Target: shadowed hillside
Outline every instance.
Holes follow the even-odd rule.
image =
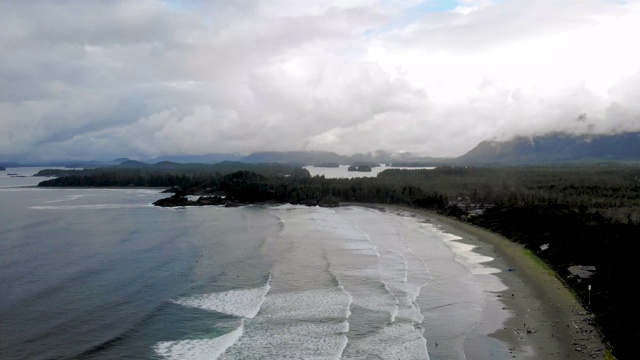
[[[559,133],[532,137],[518,137],[512,140],[503,142],[493,141],[483,141],[466,154],[456,159],[457,163],[481,165],[482,164],[521,165],[544,164],[577,163],[628,162],[640,162],[640,132],[631,132],[611,135],[571,135]]]

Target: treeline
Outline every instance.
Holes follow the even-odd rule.
[[[522,244],[549,265],[571,288],[579,298],[584,306],[595,315],[595,321],[613,348],[613,353],[620,359],[630,359],[635,357],[636,350],[635,346],[640,340],[638,325],[637,299],[639,299],[637,256],[635,247],[640,239],[640,224],[631,222],[622,222],[603,216],[599,211],[591,212],[584,208],[577,209],[565,204],[553,204],[517,205],[501,204],[486,210],[482,215],[467,218],[470,222],[499,233],[511,240]],[[595,266],[595,273],[588,278],[571,275],[567,268],[574,265]]]
[[[640,168],[636,166],[581,167],[442,168],[426,171],[389,170],[380,174],[378,180],[383,183],[402,183],[422,189],[434,189],[450,200],[448,207],[441,212],[497,232],[512,240],[522,244],[549,265],[570,287],[583,304],[595,315],[595,321],[618,359],[635,359],[635,346],[640,340],[640,316],[637,311],[637,301],[640,297],[640,289],[636,286],[638,271],[635,247],[640,239]],[[571,275],[567,268],[574,265],[595,266],[596,272],[587,279]]]
[[[228,201],[236,203],[249,203],[268,202],[328,206],[338,206],[340,202],[385,203],[399,204],[437,210],[445,209],[447,205],[447,199],[436,192],[428,193],[416,187],[396,184],[381,184],[374,178],[338,179],[326,179],[322,177],[310,177],[306,170],[302,169],[285,176],[271,177],[248,171],[240,171],[214,178],[203,187],[192,188],[176,186],[171,189],[180,196],[195,194],[209,195],[224,194]]]
[[[184,189],[204,189],[209,187],[224,175],[238,171],[252,171],[261,175],[274,178],[294,175],[298,176],[309,177],[309,173],[305,170],[294,166],[275,164],[248,164],[237,162],[224,162],[212,165],[206,164],[179,164],[167,162],[150,165],[146,164],[135,166],[128,164],[110,167],[104,167],[80,170],[62,169],[43,169],[33,176],[57,177],[40,183],[37,186],[46,187],[176,187]]]
[[[74,174],[44,181],[38,184],[38,186],[45,187],[126,187],[130,186],[135,187],[174,187],[189,188],[203,186],[215,180],[217,174],[210,174],[202,173],[190,175],[181,174],[159,173],[151,173],[132,170],[106,171],[105,170],[93,173]]]
[[[342,202],[368,202],[397,204],[434,210],[492,230],[522,244],[541,258],[570,286],[585,306],[593,312],[596,322],[619,359],[631,359],[635,354],[634,344],[639,340],[638,315],[635,303],[640,291],[636,286],[635,247],[640,238],[640,168],[633,166],[579,167],[521,167],[487,168],[445,167],[430,170],[386,170],[374,178],[332,179],[312,177],[302,168],[266,167],[258,170],[245,168],[241,171],[198,171],[187,173],[142,169],[101,169],[91,173],[79,173],[43,182],[40,186],[135,186],[170,187],[183,194],[226,194],[228,199],[241,203],[268,202],[329,206],[335,206]],[[596,273],[588,279],[568,276],[567,268],[574,265],[596,266]],[[586,288],[592,284],[591,294]]]
[[[415,206],[436,210],[445,208],[448,200],[437,192],[428,192],[418,187],[389,182],[383,183],[374,178],[336,179],[326,179],[322,177],[311,177],[306,169],[277,165],[245,165],[253,171],[245,170],[230,172],[234,169],[219,169],[215,172],[202,170],[186,174],[179,171],[163,171],[158,169],[117,167],[80,170],[44,170],[35,175],[42,176],[61,176],[41,182],[38,186],[47,187],[158,187],[172,188],[184,194],[204,194],[225,193],[229,198],[242,203],[273,201],[283,203],[332,206],[342,202],[374,202],[400,204]]]
[[[640,222],[640,166],[592,166],[586,167],[511,167],[495,168],[445,167],[432,170],[386,170],[378,175],[378,180],[382,183],[399,183],[439,192],[463,208],[472,205],[483,207],[499,204],[507,204],[511,206],[531,206],[536,205],[549,206],[561,204],[591,212],[597,211],[606,217],[624,222],[629,221]]]
[[[208,192],[224,192],[229,198],[241,202],[272,202],[312,205],[336,206],[341,202],[386,203],[409,205],[436,210],[444,210],[448,203],[447,199],[436,191],[428,192],[414,186],[389,183],[381,183],[375,178],[333,179],[327,179],[318,176],[310,177],[305,169],[297,173],[283,177],[268,177],[246,171],[241,171],[226,175],[212,182]]]

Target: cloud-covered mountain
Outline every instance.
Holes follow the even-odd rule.
[[[492,165],[533,165],[556,164],[587,164],[617,162],[640,162],[640,132],[625,132],[614,134],[592,134],[578,135],[567,133],[558,132],[532,137],[521,136],[508,140],[487,140],[481,142],[466,154],[456,158],[440,158],[417,156],[410,153],[392,153],[380,150],[373,152],[356,154],[349,156],[341,155],[334,152],[308,151],[282,152],[257,152],[238,160],[247,163],[274,163],[312,165],[324,163],[347,164],[358,162],[435,165],[475,165],[479,166]]]
[[[367,153],[358,153],[349,156],[327,151],[256,152],[244,157],[236,154],[216,154],[189,156],[163,157],[139,160],[131,160],[127,158],[121,158],[109,161],[62,161],[43,163],[0,163],[7,167],[24,166],[61,166],[77,168],[85,168],[111,166],[129,167],[180,168],[188,168],[198,165],[207,165],[223,163],[246,164],[273,164],[277,163],[297,166],[312,165],[368,163],[391,164],[398,166],[459,166],[540,165],[626,163],[640,163],[640,132],[624,132],[615,134],[596,134],[578,135],[566,133],[554,133],[530,137],[520,136],[506,141],[492,140],[482,141],[465,155],[455,158],[420,156],[405,152],[395,153],[379,150]]]
[[[464,164],[485,165],[490,164],[523,165],[544,164],[577,163],[630,162],[640,162],[640,132],[627,132],[610,135],[574,135],[563,133],[554,133],[540,136],[528,137],[517,137],[508,141],[483,141],[470,151],[455,160],[457,164]]]
[[[410,163],[436,165],[533,165],[556,164],[587,164],[617,162],[640,162],[640,132],[626,132],[614,134],[594,134],[578,135],[567,133],[558,132],[544,135],[529,137],[522,136],[503,141],[493,140],[483,141],[467,153],[457,158],[439,158],[415,156],[409,153],[395,154],[383,151],[345,156],[330,152],[265,152],[255,153],[241,160],[249,163],[271,162],[305,164],[333,163],[346,164],[361,161],[402,164]]]

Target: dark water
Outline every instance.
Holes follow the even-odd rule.
[[[180,296],[261,285],[268,276],[269,264],[260,258],[258,250],[265,237],[258,231],[249,230],[249,225],[259,228],[261,224],[250,224],[250,215],[235,211],[213,212],[208,209],[166,210],[148,206],[152,201],[163,196],[156,191],[138,190],[95,190],[9,189],[0,189],[0,212],[2,219],[0,230],[0,283],[2,287],[0,302],[0,358],[7,359],[91,358],[149,358],[154,356],[152,346],[159,341],[180,339],[187,335],[224,333],[226,329],[218,324],[237,321],[229,316],[175,305],[167,301]],[[226,240],[238,232],[243,234],[242,241],[230,242]]]
[[[486,291],[477,279],[492,270],[471,259],[470,249],[452,240],[457,238],[413,218],[361,208],[322,209],[290,206],[229,208],[209,207],[165,209],[149,205],[163,195],[157,190],[125,189],[51,189],[0,187],[0,286],[0,359],[106,359],[125,358],[148,359],[275,359],[279,358],[354,359],[464,359],[463,340],[481,317]]]

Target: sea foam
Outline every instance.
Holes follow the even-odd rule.
[[[297,292],[274,294],[268,296],[263,304],[259,319],[286,320],[313,320],[336,319],[347,319],[350,315],[349,307],[353,300],[350,294],[345,291],[342,287],[333,287],[335,288],[315,289]]]
[[[327,360],[340,359],[348,341],[345,334],[348,330],[348,325],[346,321],[338,322],[307,322],[303,321],[281,322],[264,322],[256,319],[247,322],[246,330],[243,336],[220,356],[220,360],[251,359],[308,359]]]
[[[226,334],[216,338],[210,339],[194,339],[174,341],[158,342],[153,348],[156,354],[164,359],[174,360],[205,360],[216,359],[228,348],[234,344],[243,335],[243,324],[241,323],[240,327]]]
[[[478,247],[473,245],[462,243],[456,240],[461,240],[461,238],[457,239],[453,239],[445,242],[456,255],[454,259],[459,263],[468,268],[471,273],[475,275],[492,274],[500,272],[498,269],[486,266],[481,264],[494,260],[492,257],[482,255],[474,252],[474,250]]]
[[[339,359],[347,343],[346,333],[349,329],[348,319],[350,315],[349,309],[352,299],[339,285],[332,288],[316,289],[275,294],[268,294],[258,315],[253,319],[245,321],[244,334],[238,341],[221,355],[220,359]]]
[[[372,358],[381,359],[429,359],[426,342],[421,329],[416,329],[412,323],[400,323],[396,322],[385,327],[373,335],[357,339],[351,339],[347,347],[343,352],[342,359],[368,359]]]
[[[261,306],[270,287],[269,282],[263,286],[257,288],[227,291],[181,298],[171,301],[174,303],[185,306],[223,313],[239,317],[250,318],[254,318],[260,309]]]

